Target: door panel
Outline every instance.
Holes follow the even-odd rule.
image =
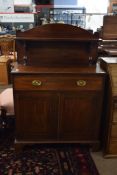
[[[61,110],[59,127],[60,131],[60,139],[65,140],[65,139],[74,140],[94,140],[99,139],[100,124],[101,116],[102,97],[101,96],[99,93],[85,92],[80,92],[78,93],[66,93],[62,95],[61,100]]]
[[[58,99],[57,95],[49,93],[37,92],[17,92],[19,93],[15,94],[16,121],[16,125],[17,131],[16,135],[17,139],[23,139],[36,140],[53,139],[57,138],[57,134],[58,116],[57,117],[58,109]]]

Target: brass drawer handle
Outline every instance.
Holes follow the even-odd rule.
[[[77,81],[76,82],[77,86],[85,86],[86,85],[86,81],[84,80],[79,80]]]
[[[42,82],[38,80],[33,80],[32,83],[33,86],[41,86],[42,84]]]

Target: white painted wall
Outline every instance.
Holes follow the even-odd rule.
[[[14,5],[28,5],[32,4],[32,0],[14,0]]]
[[[107,8],[109,4],[109,0],[77,0],[77,6],[85,7],[86,9],[86,13],[93,13],[95,14],[90,15],[92,14],[86,16],[86,28],[89,29],[93,29],[93,31],[95,31],[103,25],[103,16],[105,15],[99,14],[97,15],[96,13],[104,13],[102,14],[106,13],[105,14],[107,13]]]
[[[86,12],[89,13],[107,13],[107,9],[109,2],[109,0],[77,0],[77,6],[86,7]]]
[[[6,13],[4,12],[9,13],[15,12],[14,11],[14,1],[12,0],[0,0],[0,13]],[[2,5],[1,6],[1,4],[2,4]]]

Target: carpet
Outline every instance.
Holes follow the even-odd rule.
[[[64,144],[57,144],[37,145],[25,146],[23,150],[19,153],[16,153],[13,144],[13,138],[7,139],[9,138],[0,141],[0,175],[99,175],[99,174],[96,167],[94,162],[90,154],[89,148],[85,145],[80,145],[74,144],[76,145]]]

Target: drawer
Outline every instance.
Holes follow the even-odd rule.
[[[59,76],[37,76],[39,75],[31,76],[25,75],[23,76],[15,76],[13,81],[15,91],[16,90],[61,90],[59,91],[70,90],[76,91],[79,90],[102,90],[103,86],[103,79],[102,77],[94,76]]]
[[[112,126],[111,135],[112,138],[117,138],[117,124],[113,124]]]

